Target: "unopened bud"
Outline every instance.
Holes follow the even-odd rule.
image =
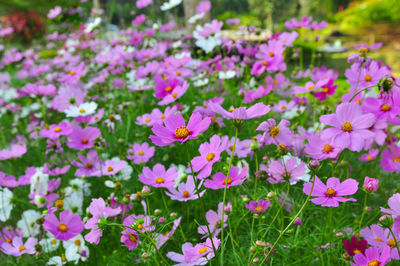
[[[318,160],[311,160],[308,165],[309,165],[310,168],[317,168],[321,165],[320,164]]]
[[[336,232],[336,237],[340,238],[341,236],[342,238],[344,234],[342,232],[338,232],[337,234]]]
[[[159,209],[155,209],[154,212],[155,215],[160,215],[162,211]]]
[[[272,199],[275,195],[276,194],[272,191],[268,193],[267,196],[268,199]]]

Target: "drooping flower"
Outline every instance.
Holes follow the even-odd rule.
[[[269,200],[259,199],[258,198],[257,202],[256,202],[252,200],[247,204],[245,204],[245,207],[255,213],[259,213],[264,212],[269,208],[270,204],[271,204]]]
[[[216,173],[212,178],[213,179],[207,179],[204,184],[205,187],[216,190],[219,189],[224,189],[225,187],[229,188],[233,186],[241,185],[247,178],[246,173],[247,173],[247,169],[245,166],[239,173],[239,168],[235,166],[232,166],[229,173],[229,177],[228,178],[221,172]]]
[[[338,146],[342,146],[344,148],[348,148],[353,151],[359,151],[364,147],[366,139],[373,138],[375,134],[371,131],[369,129],[376,121],[375,115],[371,114],[372,113],[363,114],[360,106],[356,103],[342,103],[336,107],[336,114],[324,115],[320,117],[320,121],[325,124],[332,126],[331,128],[327,128],[322,131],[321,137],[325,139],[332,139]]]
[[[43,226],[45,230],[53,234],[56,239],[64,241],[68,240],[74,237],[79,234],[83,231],[83,223],[79,214],[73,214],[71,210],[66,210],[59,213],[59,220],[54,213],[48,214],[45,218]]]
[[[172,167],[167,170],[165,168],[162,164],[157,164],[153,167],[153,171],[148,167],[144,167],[142,171],[142,174],[139,174],[139,181],[143,183],[143,184],[150,185],[154,187],[160,187],[169,188],[173,186],[175,182],[175,180],[178,176],[178,173],[175,167]]]
[[[191,164],[192,162],[194,172],[199,172],[196,178],[204,178],[210,176],[212,171],[212,167],[214,163],[219,161],[221,152],[225,149],[227,145],[228,137],[226,136],[222,138],[217,135],[215,135],[210,138],[210,143],[207,142],[200,145],[199,150],[201,156],[198,156],[192,159]]]
[[[175,114],[171,114],[164,122],[165,127],[160,124],[155,124],[152,129],[152,130],[155,135],[151,135],[150,138],[156,146],[167,146],[176,141],[183,143],[190,139],[195,139],[202,133],[208,129],[211,119],[207,117],[203,119],[199,113],[193,113],[190,118],[186,127],[185,121],[183,117],[180,113]]]
[[[358,189],[358,182],[351,178],[344,180],[346,181],[340,182],[339,178],[333,177],[329,178],[326,185],[322,183],[320,179],[315,175],[315,182],[314,187],[310,196],[317,197],[310,200],[315,204],[320,205],[326,207],[338,207],[340,202],[353,201],[357,200],[353,198],[347,198],[341,197],[355,194]],[[312,186],[312,182],[308,182],[303,185],[303,192],[308,195],[311,191]]]

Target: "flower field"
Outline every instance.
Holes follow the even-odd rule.
[[[241,24],[239,19],[232,18],[222,21],[215,19],[196,26],[192,34],[171,38],[180,28],[172,23],[156,24],[141,11],[153,4],[151,0],[139,0],[131,4],[136,11],[131,22],[112,38],[102,25],[101,12],[86,1],[71,10],[56,5],[46,16],[56,29],[45,36],[45,44],[19,48],[6,45],[6,40],[19,32],[31,38],[31,32],[3,24],[0,33],[0,264],[5,265],[283,265],[357,265],[369,266],[399,265],[400,235],[400,82],[392,73],[391,67],[371,57],[381,44],[359,44],[352,48],[343,73],[323,65],[317,36],[328,26],[327,22],[306,17],[286,21],[281,31],[275,31],[263,40],[223,37],[224,26],[232,27],[243,36],[249,36],[257,30]],[[212,7],[209,1],[201,1],[189,21],[194,24],[203,19]],[[182,0],[170,0],[160,5],[161,11],[173,13]],[[91,16],[88,23],[76,23],[75,16]]]

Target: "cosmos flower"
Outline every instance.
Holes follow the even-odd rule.
[[[213,179],[207,179],[204,184],[205,187],[216,190],[219,189],[224,189],[225,187],[229,188],[233,186],[237,186],[242,184],[247,178],[246,173],[247,173],[247,169],[245,166],[239,173],[239,168],[235,166],[232,166],[229,173],[229,177],[228,178],[221,172],[216,173],[212,178]]]
[[[35,252],[35,246],[37,242],[37,239],[30,236],[24,244],[23,241],[22,237],[17,236],[12,239],[11,243],[6,242],[1,245],[0,250],[6,254],[18,257],[24,254],[34,254]]]
[[[255,213],[259,213],[264,212],[269,208],[270,204],[271,204],[269,200],[259,199],[255,203],[252,199],[248,204],[245,204],[245,207]]]
[[[388,248],[384,248],[381,253],[376,247],[370,247],[365,251],[365,255],[362,253],[355,254],[354,259],[355,263],[351,262],[350,261],[351,266],[383,266],[387,264],[390,260],[390,249]]]
[[[209,105],[211,110],[221,115],[225,118],[227,119],[240,120],[246,120],[255,118],[260,117],[266,114],[270,111],[270,106],[267,106],[262,103],[258,103],[248,108],[242,107],[237,108],[235,109],[233,108],[228,111],[225,110],[220,104],[212,102],[210,102]]]
[[[360,253],[365,254],[365,251],[367,247],[368,243],[365,239],[360,239],[358,242],[358,238],[357,236],[353,236],[349,242],[346,238],[343,242],[345,248],[347,252],[350,256],[354,256],[356,254]]]
[[[175,167],[172,167],[165,171],[165,167],[161,164],[157,164],[155,165],[154,166],[152,171],[149,167],[144,167],[142,171],[142,174],[139,174],[139,181],[143,183],[144,184],[149,185],[155,187],[161,187],[168,188],[173,186],[178,175],[178,173]]]
[[[83,231],[83,227],[84,225],[79,214],[73,214],[71,210],[66,210],[59,213],[59,220],[54,213],[49,214],[45,217],[43,226],[45,230],[53,234],[56,239],[64,241],[72,238],[79,234]]]
[[[202,191],[197,194],[196,186],[194,180],[193,176],[188,176],[186,182],[186,183],[179,183],[176,190],[174,187],[169,187],[167,192],[165,190],[165,194],[169,196],[172,200],[183,201],[193,200],[198,199],[199,195],[201,197],[205,194],[205,190]],[[203,181],[202,180],[199,184],[197,189],[200,190],[201,184],[202,186]]]
[[[88,127],[84,128],[84,129],[79,126],[74,126],[71,133],[68,135],[68,139],[67,146],[72,149],[83,150],[90,148],[92,148],[96,139],[101,136],[101,133],[99,129],[94,127]]]
[[[133,160],[134,165],[135,164],[146,163],[149,159],[153,157],[155,149],[154,147],[149,146],[149,144],[145,142],[145,143],[140,144],[136,143],[132,145],[132,149],[129,149],[127,159]]]
[[[171,114],[164,122],[165,127],[161,124],[155,124],[152,129],[152,130],[155,135],[151,135],[150,138],[156,146],[167,146],[176,141],[183,143],[190,139],[195,139],[202,133],[208,129],[211,119],[207,117],[203,119],[199,113],[193,113],[190,118],[186,126],[183,116],[179,113],[175,114]]]
[[[351,178],[349,178],[342,182],[336,177],[332,177],[327,180],[327,185],[323,184],[319,178],[315,175],[315,182],[314,187],[312,191],[311,196],[316,198],[310,200],[315,204],[320,205],[324,207],[338,207],[340,202],[353,201],[357,200],[353,198],[347,198],[341,197],[355,194],[358,189],[358,182]],[[308,182],[303,185],[303,192],[308,195],[311,191],[312,186],[312,182]]]

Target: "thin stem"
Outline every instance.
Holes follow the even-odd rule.
[[[366,211],[367,202],[369,194],[369,193],[366,192],[365,195],[364,199],[364,203],[361,217],[359,222],[359,226],[357,232],[360,232],[362,226],[362,222],[364,218]]]
[[[286,228],[281,232],[278,238],[270,249],[266,256],[264,258],[261,264],[261,266],[264,262],[269,256],[274,249],[275,247],[282,237],[287,231],[294,222],[296,219],[302,212],[306,206],[310,198],[313,191],[314,186],[315,182],[315,174],[313,177],[312,186],[310,191],[305,202],[304,203],[301,208],[293,218]]]
[[[223,224],[224,223],[225,208],[226,196],[228,181],[234,155],[235,151],[236,142],[237,142],[238,131],[238,127],[236,125],[235,130],[235,137],[229,164],[229,167],[227,172],[226,179],[223,196],[222,215],[221,220]],[[224,227],[222,223],[222,225],[221,228],[221,244],[223,241],[224,237]],[[224,248],[221,248],[221,256],[220,254],[221,265],[223,265],[223,256]]]
[[[400,254],[399,242],[398,242],[394,233],[391,227],[389,226],[388,228],[392,236],[394,241],[395,241],[396,249],[397,247],[398,254]]]
[[[356,96],[362,92],[367,90],[368,89],[376,86],[377,85],[373,85],[366,87],[357,92],[353,95],[349,101],[349,102],[353,102],[352,101]]]

